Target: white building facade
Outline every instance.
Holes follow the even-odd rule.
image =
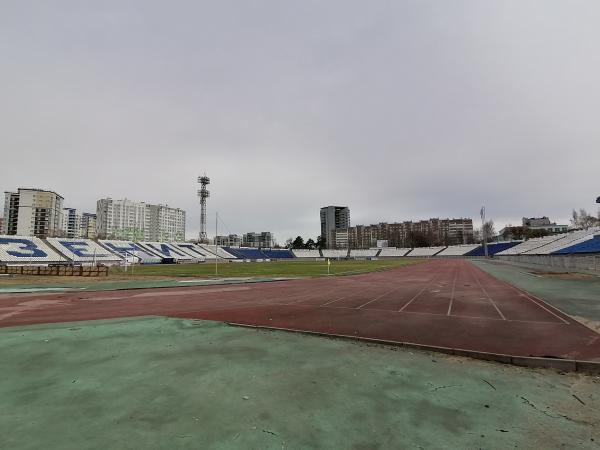
[[[185,211],[178,208],[171,208],[166,205],[153,205],[142,202],[136,202],[128,199],[116,200],[106,198],[98,200],[97,205],[96,217],[97,237],[139,241],[157,241],[168,242],[185,240]]]
[[[36,188],[20,188],[15,192],[5,192],[4,221],[4,232],[9,235],[33,236],[41,238],[52,237],[61,234],[62,223],[63,197],[55,192]]]

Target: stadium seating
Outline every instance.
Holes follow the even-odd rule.
[[[193,243],[183,242],[175,243],[170,243],[170,245],[187,254],[191,256],[194,260],[199,261],[206,261],[206,256],[203,250],[199,247]]]
[[[406,255],[411,249],[407,248],[383,247],[385,248],[382,248],[378,256],[378,257],[382,258],[383,257],[401,257]]]
[[[477,244],[467,244],[465,245],[456,245],[450,246],[446,248],[435,256],[463,256],[472,251],[477,249],[481,245]]]
[[[293,249],[292,252],[296,258],[320,258],[321,256],[320,251],[317,249],[313,250],[307,249]]]
[[[238,258],[242,259],[255,260],[259,260],[268,259],[259,249],[255,248],[250,248],[238,247],[234,248],[228,247],[223,247],[224,251],[237,257]]]
[[[509,241],[505,242],[491,242],[487,244],[488,255],[493,256],[514,247],[519,245],[522,241]],[[479,245],[476,249],[472,250],[465,254],[465,256],[485,256],[485,251],[482,245]]]
[[[553,252],[553,254],[578,254],[587,253],[585,254],[594,253],[600,253],[600,234],[596,234],[591,236],[591,238],[581,241],[569,246]]]
[[[207,259],[214,259],[215,256],[225,259],[236,259],[235,256],[225,251],[222,247],[213,245],[203,244],[198,244],[201,249],[200,251],[205,250],[206,254],[205,255]]]
[[[113,264],[120,263],[124,260],[120,255],[111,252],[94,241],[89,239],[53,238],[46,238],[48,243],[68,260],[78,263],[88,263],[101,262],[105,264]]]
[[[113,253],[120,255],[124,258],[133,256],[137,261],[143,264],[155,264],[161,262],[162,258],[144,249],[136,243],[130,241],[110,240],[99,240],[98,243],[105,248]]]
[[[141,242],[138,244],[148,251],[157,255],[164,259],[171,259],[175,261],[189,262],[195,259],[193,257],[172,245],[168,243],[154,242]]]
[[[372,249],[351,249],[350,252],[350,257],[353,258],[371,258],[376,257],[380,249],[376,248]]]
[[[440,252],[446,248],[441,246],[439,247],[418,247],[413,249],[407,256],[412,257],[429,257],[437,255]]]
[[[528,251],[536,249],[563,237],[563,235],[552,235],[539,238],[534,238],[524,241],[519,244],[497,253],[498,256],[516,255],[528,252]]]
[[[593,238],[594,234],[600,231],[598,228],[593,228],[586,230],[578,230],[560,235],[561,237],[541,247],[526,252],[526,254],[534,254],[539,255],[550,254],[560,250],[588,240]]]
[[[262,252],[267,258],[272,259],[292,259],[294,258],[294,254],[289,250],[285,249],[261,249]]]
[[[43,264],[65,262],[67,260],[57,252],[51,248],[39,238],[10,235],[0,235],[0,263],[5,264],[27,264],[31,263],[38,264]]]
[[[323,249],[322,252],[322,256],[326,258],[341,259],[346,258],[348,255],[348,250],[346,249]]]

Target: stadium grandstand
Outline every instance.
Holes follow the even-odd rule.
[[[243,247],[238,247],[234,248],[230,247],[223,247],[223,250],[239,259],[248,260],[261,261],[268,258],[257,248]]]
[[[317,249],[292,249],[292,251],[293,255],[297,258],[313,259],[320,258],[322,257],[320,251]]]
[[[379,257],[402,257],[407,255],[411,250],[410,248],[401,248],[389,247],[386,247],[382,248],[378,256]]]
[[[140,242],[139,245],[146,250],[159,256],[165,261],[172,260],[175,262],[190,262],[196,259],[182,250],[177,248],[174,244],[157,242]]]
[[[326,258],[335,259],[344,259],[348,257],[348,249],[323,249],[322,252],[322,256]]]
[[[111,252],[121,256],[123,258],[133,258],[134,261],[143,264],[156,264],[161,262],[162,258],[153,253],[151,253],[137,244],[131,241],[111,240],[99,240],[98,243]]]
[[[553,254],[557,255],[591,254],[589,253],[600,253],[600,233],[594,235],[589,239],[584,240],[573,244],[568,247],[563,248],[554,252]]]
[[[537,254],[541,255],[554,253],[563,249],[586,241],[592,239],[595,234],[600,231],[598,228],[592,228],[587,230],[577,230],[567,234],[563,234],[560,238],[534,250],[527,252],[527,254]]]
[[[198,244],[201,249],[200,251],[204,250],[207,259],[212,259],[213,261],[216,257],[224,259],[236,259],[235,256],[223,250],[223,247],[214,245],[204,244]]]
[[[376,257],[380,250],[381,249],[375,248],[371,249],[351,249],[350,252],[350,257],[352,258],[359,259],[372,258]]]
[[[66,259],[39,238],[13,235],[0,235],[0,263],[11,265],[38,264],[65,263]]]
[[[294,258],[294,254],[290,250],[286,249],[262,249],[261,251],[267,258],[272,259],[292,259]]]
[[[497,254],[501,256],[516,255],[525,253],[529,251],[534,250],[541,247],[562,237],[561,235],[550,235],[545,237],[537,238],[532,238],[512,247],[502,251]]]
[[[431,257],[436,255],[440,252],[446,248],[447,247],[417,247],[412,250],[407,256],[412,257]]]
[[[204,253],[198,246],[193,243],[179,242],[175,242],[170,244],[177,249],[189,255],[197,262],[204,262],[206,259],[205,251]]]
[[[507,250],[517,245],[522,241],[508,241],[504,242],[493,242],[487,243],[487,251],[489,256],[493,256],[499,253]],[[485,250],[482,244],[465,254],[465,256],[480,257],[485,256]]]
[[[470,252],[475,250],[481,246],[478,244],[464,244],[466,245],[461,245],[449,246],[440,252],[435,256],[444,256],[442,257],[451,256],[463,256]]]
[[[118,264],[122,262],[123,258],[117,254],[111,252],[106,249],[93,240],[85,239],[55,238],[47,238],[45,241],[67,259],[75,263],[81,263],[92,264],[100,262],[104,264]]]

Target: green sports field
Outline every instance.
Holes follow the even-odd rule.
[[[15,292],[20,289],[30,289],[61,288],[93,290],[104,290],[138,288],[169,287],[181,286],[183,282],[188,286],[198,284],[222,284],[246,282],[269,281],[292,278],[329,276],[339,276],[350,275],[385,270],[416,264],[424,260],[409,260],[361,261],[353,260],[331,261],[329,268],[326,261],[282,261],[243,263],[222,262],[217,267],[212,263],[136,266],[127,268],[112,267],[106,277],[93,278],[73,276],[22,276],[4,277],[0,284],[0,292]]]
[[[324,276],[328,275],[328,265],[326,261],[273,261],[258,263],[219,263],[216,268],[214,263],[136,266],[133,270],[134,275],[143,276],[201,277],[214,277],[216,272],[220,277],[249,277],[253,276],[284,277]],[[417,263],[419,260],[377,260],[373,261],[365,260],[332,260],[329,269],[330,275],[341,275],[363,273],[393,268]],[[126,274],[125,270],[121,268],[111,269],[111,273],[120,274]],[[131,273],[131,269],[128,269],[127,273]]]

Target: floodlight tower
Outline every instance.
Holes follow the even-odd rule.
[[[207,185],[210,184],[210,178],[205,175],[204,176],[200,176],[197,181],[202,187],[196,192],[200,200],[201,211],[200,218],[200,222],[199,243],[208,243],[206,228],[206,200],[210,197],[210,193],[207,189]]]

